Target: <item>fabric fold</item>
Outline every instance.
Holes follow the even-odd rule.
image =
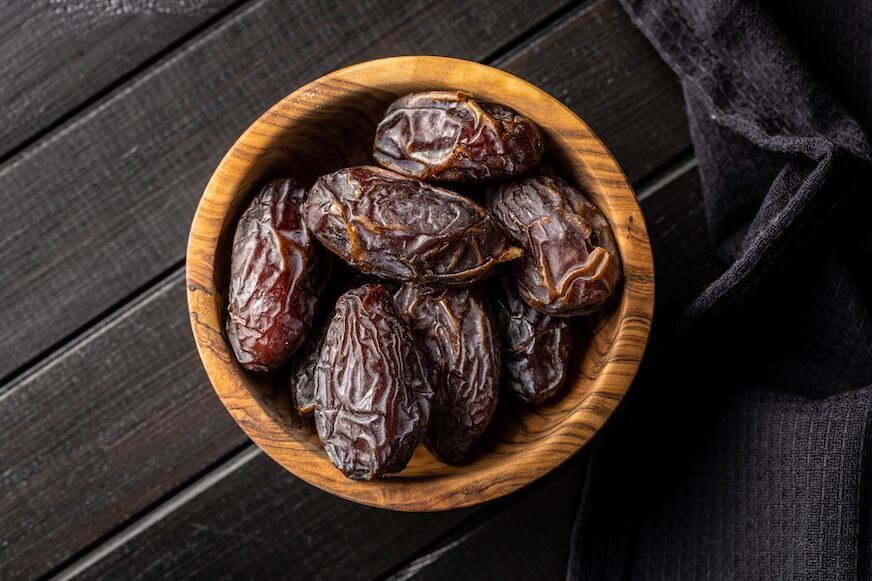
[[[704,217],[710,248],[692,252],[717,266],[717,272],[684,304],[670,304],[671,297],[658,295],[658,311],[684,315],[656,319],[650,350],[629,395],[594,442],[572,544],[569,578],[845,579],[869,576],[872,469],[872,216],[870,127],[872,108],[872,4],[860,1],[799,0],[790,4],[744,0],[620,0],[625,10],[679,77],[682,84],[702,186],[699,209],[687,214]],[[658,281],[658,288],[681,288],[683,280]],[[680,278],[681,269],[657,267],[657,272]],[[655,262],[682,262],[682,257],[656,255]]]

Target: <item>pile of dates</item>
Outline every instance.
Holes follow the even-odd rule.
[[[373,157],[378,166],[348,167],[320,177],[308,190],[290,178],[267,183],[242,214],[233,240],[226,331],[240,366],[255,373],[287,370],[293,405],[301,416],[313,415],[317,433],[332,463],[349,478],[367,480],[403,470],[421,440],[441,462],[461,464],[492,419],[501,393],[535,404],[552,397],[566,384],[572,339],[571,317],[594,312],[614,293],[623,273],[614,237],[604,216],[572,185],[539,165],[544,149],[543,135],[531,120],[506,107],[457,92],[430,92],[407,95],[390,104],[375,134]]]

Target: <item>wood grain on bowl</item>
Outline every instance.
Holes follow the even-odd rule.
[[[582,120],[554,98],[520,78],[484,65],[443,57],[399,57],[366,62],[331,73],[295,91],[264,114],[238,140],[220,163],[200,201],[190,234],[187,258],[187,287],[190,316],[201,359],[219,397],[246,434],[277,462],[299,477],[338,496],[369,505],[400,510],[433,511],[474,505],[509,493],[552,470],[583,446],[612,413],[631,383],[645,349],[653,311],[654,281],[653,265],[645,222],[628,182],[609,152]],[[388,104],[401,94],[432,89],[464,90],[484,100],[502,103],[537,122],[546,137],[546,159],[581,189],[606,216],[614,232],[624,266],[624,284],[613,304],[586,322],[591,331],[579,334],[570,382],[563,395],[536,407],[503,404],[470,463],[454,467],[438,462],[420,445],[405,471],[376,482],[350,481],[331,465],[310,425],[291,412],[285,388],[246,373],[233,359],[223,328],[230,244],[236,220],[255,187],[276,176],[289,175],[309,185],[319,175],[368,160],[375,127]]]

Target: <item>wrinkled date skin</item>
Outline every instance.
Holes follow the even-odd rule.
[[[541,403],[559,392],[566,382],[572,343],[572,330],[568,319],[549,316],[532,308],[521,299],[511,281],[503,279],[496,307],[496,317],[502,340],[503,352],[503,388],[522,400],[533,403]]]
[[[622,276],[620,260],[614,237],[604,216],[570,184],[555,176],[542,174],[495,186],[489,190],[487,197],[489,209],[506,230],[524,249],[525,258],[516,264],[515,273],[522,298],[531,306],[543,313],[556,316],[573,316],[587,314],[602,306],[615,290]]]
[[[411,94],[400,98],[391,104],[377,129],[374,148],[374,157],[379,164],[394,171],[422,180],[451,181],[477,181],[498,179],[519,175],[538,164],[544,151],[544,144],[541,132],[531,120],[502,105],[478,101],[468,94],[454,91],[438,91]]]
[[[483,208],[460,195],[376,167],[359,166],[341,170],[319,178],[312,188],[304,205],[304,220],[311,231],[325,246],[345,261],[363,272],[396,280],[447,285],[466,285],[486,277],[495,265],[521,256],[521,250],[511,244],[503,231]]]
[[[293,180],[283,179],[268,183],[246,209],[238,224],[233,241],[228,301],[227,335],[239,363],[248,370],[260,372],[272,371],[288,359],[301,344],[311,327],[316,311],[318,300],[328,274],[330,257],[322,251],[301,220],[301,208],[306,191]]]
[[[497,404],[500,370],[499,342],[489,308],[480,292],[475,288],[454,289],[450,288],[432,289],[408,283],[397,291],[394,297],[401,314],[417,337],[421,339],[429,358],[433,372],[435,393],[431,418],[424,443],[438,459],[449,464],[457,464],[463,461],[474,442],[484,431],[493,417]]]
[[[311,333],[300,347],[294,357],[289,380],[293,406],[301,416],[311,416],[315,408],[315,397],[314,392],[315,372],[319,358],[321,342],[326,329],[326,324]]]
[[[319,299],[320,309],[313,329],[293,357],[289,379],[293,405],[299,415],[306,417],[312,415],[315,407],[314,388],[314,375],[320,353],[320,347],[336,302],[340,295],[352,289],[374,281],[371,277],[338,262],[333,265],[328,285]]]
[[[315,420],[317,432],[332,463],[351,479],[365,480],[400,471],[406,466],[415,448],[424,435],[429,418],[433,393],[422,351],[407,325],[402,319],[387,288],[378,284],[369,284],[347,292],[340,297],[323,341],[315,374]]]

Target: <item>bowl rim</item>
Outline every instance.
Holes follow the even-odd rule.
[[[437,511],[471,506],[509,494],[554,470],[581,449],[614,411],[632,382],[647,346],[654,306],[654,267],[645,221],[630,184],[608,149],[580,117],[545,91],[503,70],[462,59],[434,56],[399,56],[366,61],[336,70],[307,83],[269,108],[247,128],[223,157],[204,190],[192,222],[186,257],[186,290],[189,315],[198,352],[212,386],[229,413],[254,443],[283,467],[306,482],[342,498],[371,506],[407,511]],[[536,444],[536,454],[548,459],[525,464],[520,477],[503,462],[480,474],[459,469],[434,479],[390,478],[367,482],[351,481],[330,465],[325,455],[319,462],[309,447],[282,436],[287,427],[279,424],[250,393],[243,370],[236,364],[223,333],[223,304],[214,276],[222,225],[232,197],[243,187],[237,170],[281,133],[276,115],[284,120],[312,106],[319,91],[328,86],[353,86],[388,75],[417,75],[436,80],[434,90],[468,77],[521,94],[551,116],[546,124],[530,114],[538,124],[562,128],[557,137],[585,172],[574,176],[596,190],[611,210],[603,211],[613,229],[622,258],[624,274],[615,332],[581,407],[572,412]],[[621,223],[614,222],[615,208],[620,208]],[[472,85],[465,92],[481,93]]]

